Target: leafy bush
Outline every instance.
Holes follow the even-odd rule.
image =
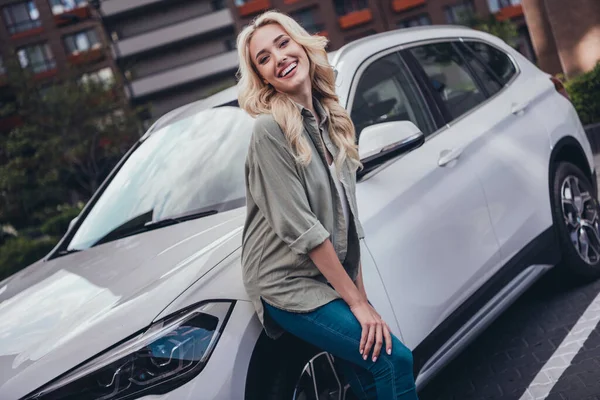
[[[58,241],[58,237],[47,237],[40,239],[32,239],[24,237],[15,237],[7,240],[0,248],[0,281],[29,265],[42,258],[55,246]]]
[[[577,111],[581,120],[582,124],[586,125],[596,123],[600,123],[600,60],[592,70],[566,82],[565,86],[573,104]]]

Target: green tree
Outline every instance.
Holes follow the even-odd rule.
[[[460,24],[482,31],[489,33],[498,37],[514,48],[517,44],[518,32],[516,24],[510,20],[498,20],[494,14],[490,14],[486,17],[482,17],[472,12],[465,12],[460,19]]]
[[[53,81],[41,83],[28,71],[24,71],[13,62],[8,66],[11,90],[15,93],[15,103],[0,112],[18,114],[23,123],[0,138],[0,181],[0,223],[10,223],[18,229],[34,225],[40,225],[55,214],[58,205],[87,200],[122,155],[140,135],[141,131],[138,115],[139,111],[130,108],[123,94],[119,93],[115,84],[84,76],[77,70],[69,71]]]

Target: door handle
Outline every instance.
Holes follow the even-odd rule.
[[[451,150],[444,150],[440,152],[440,156],[438,160],[438,166],[443,167],[455,160],[456,160],[460,157],[462,153],[462,149],[453,149]]]
[[[523,103],[517,103],[513,104],[511,109],[511,113],[515,115],[519,115],[525,112],[529,105],[528,101]]]

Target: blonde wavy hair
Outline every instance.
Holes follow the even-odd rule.
[[[298,108],[288,96],[275,90],[271,85],[265,84],[252,62],[249,45],[255,31],[263,26],[271,24],[279,24],[293,40],[304,48],[310,63],[309,75],[311,82],[313,94],[320,102],[328,117],[331,140],[340,152],[334,161],[338,170],[348,159],[351,170],[355,170],[361,166],[357,145],[355,143],[355,128],[346,110],[340,105],[338,97],[335,92],[335,77],[333,67],[329,64],[325,48],[329,41],[324,37],[310,34],[292,18],[282,13],[274,11],[267,11],[256,18],[241,31],[237,38],[237,45],[239,58],[238,83],[238,100],[241,108],[254,117],[261,114],[271,114],[282,130],[299,164],[306,165],[311,161],[311,152],[308,141],[304,135],[302,117]]]

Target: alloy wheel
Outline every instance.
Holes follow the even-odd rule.
[[[582,183],[579,178],[573,175],[569,175],[564,180],[561,187],[561,199],[563,216],[571,241],[577,252],[583,261],[590,265],[594,265],[600,261],[600,236],[599,211],[598,204],[596,200]]]
[[[347,400],[346,394],[349,390],[348,385],[344,385],[335,367],[335,360],[328,352],[322,352],[313,357],[305,366],[297,382],[294,392],[293,400]]]

